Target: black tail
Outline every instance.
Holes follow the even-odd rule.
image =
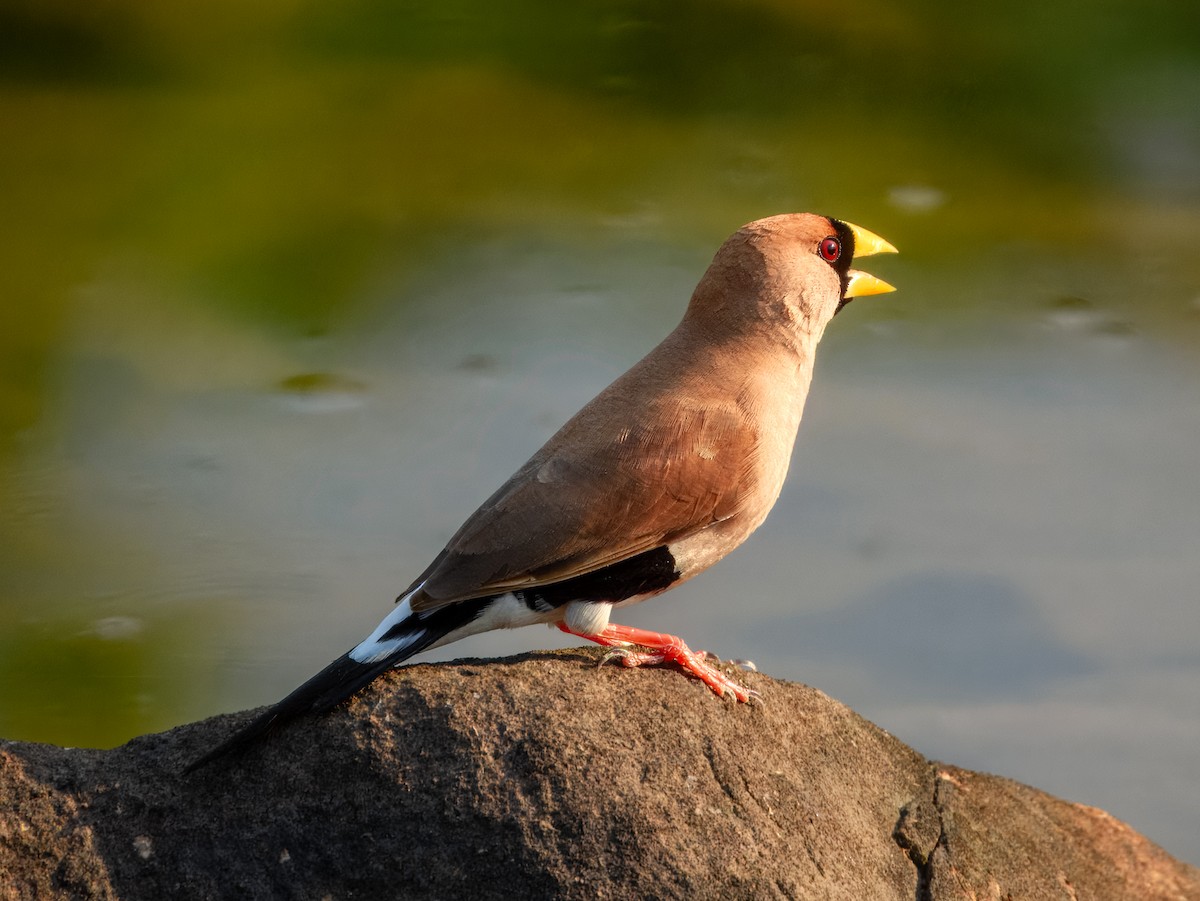
[[[359,663],[347,652],[215,748],[186,766],[184,773],[190,773],[223,756],[244,750],[256,741],[289,721],[306,715],[326,712],[353,695],[387,670],[401,663],[475,619],[494,598],[486,597],[448,605],[420,614],[412,614],[384,630],[387,620],[381,626],[377,646],[383,651],[387,642],[396,642],[396,650],[369,662]]]
[[[183,772],[188,774],[227,754],[241,752],[258,740],[291,720],[307,715],[325,712],[353,695],[399,661],[386,658],[379,662],[364,664],[354,661],[347,652],[280,701],[269,708],[229,738],[188,765]]]

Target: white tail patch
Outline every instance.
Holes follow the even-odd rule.
[[[413,613],[409,599],[419,586],[412,592],[400,599],[393,610],[386,616],[369,636],[348,653],[352,660],[362,664],[372,664],[403,650],[421,639],[425,634],[426,630],[417,625]],[[414,618],[414,626],[411,630],[384,640],[383,636],[387,634],[393,627],[410,618]]]

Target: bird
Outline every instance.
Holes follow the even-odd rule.
[[[626,667],[674,663],[718,694],[743,703],[755,696],[673,635],[611,623],[612,610],[652,598],[697,576],[737,547],[763,522],[782,490],[813,372],[815,350],[830,320],[854,298],[894,291],[892,285],[850,266],[859,257],[897,251],[889,242],[860,226],[809,212],[764,217],[741,227],[721,245],[696,287],[679,324],[655,348],[576,413],[472,514],[365,639],[189,766],[188,773],[252,744],[290,720],[331,710],[390,669],[423,651],[489,630],[544,623],[603,646]]]

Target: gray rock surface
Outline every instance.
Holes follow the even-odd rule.
[[[1001,899],[1200,899],[1200,874],[1102,811],[1066,802],[1014,782],[931,762],[818,690],[743,673],[766,703],[735,706],[673,670],[596,667],[597,652],[579,650],[408,667],[388,675],[332,715],[296,722],[245,754],[181,778],[182,767],[250,715],[228,715],[139,738],[108,752],[0,742],[0,899],[293,898],[297,899],[640,898]]]

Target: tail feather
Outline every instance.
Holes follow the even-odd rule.
[[[441,636],[415,624],[406,641],[400,642],[394,650],[364,661],[356,660],[355,655],[362,645],[344,654],[216,747],[189,764],[183,772],[190,773],[223,756],[242,752],[261,738],[275,731],[291,720],[308,715],[326,712],[351,697],[387,670],[397,665],[430,645]]]
[[[261,738],[273,732],[291,720],[310,714],[325,712],[353,695],[400,660],[385,659],[371,664],[357,663],[347,652],[277,703],[273,705],[223,742],[186,766],[183,773],[188,774],[223,756],[242,752]]]
[[[183,773],[190,773],[225,755],[243,751],[258,740],[296,718],[328,711],[366,686],[381,674],[471,623],[486,607],[493,598],[481,598],[446,606],[427,613],[417,614],[412,612],[406,596],[367,639],[334,661],[283,699],[269,708],[229,738],[188,765]]]

